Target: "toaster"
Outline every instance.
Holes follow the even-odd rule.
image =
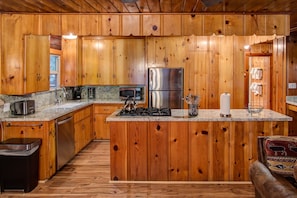
[[[17,101],[11,104],[10,106],[11,114],[16,115],[26,115],[35,113],[35,101],[33,100],[24,100],[20,101]]]

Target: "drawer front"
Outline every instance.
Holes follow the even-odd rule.
[[[74,122],[77,122],[87,117],[91,116],[91,107],[87,107],[83,109],[76,112],[75,111],[74,118]]]
[[[94,108],[94,113],[97,114],[110,114],[114,112],[115,110],[123,108],[122,107],[122,105],[120,104],[117,104],[113,105],[95,105]]]

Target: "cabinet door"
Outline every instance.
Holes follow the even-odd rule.
[[[113,64],[113,60],[112,56],[113,52],[113,41],[109,39],[84,38],[82,42],[83,42],[82,47],[82,64],[83,68],[82,75],[82,85],[112,85]]]
[[[24,93],[30,93],[49,90],[49,73],[50,67],[49,69],[50,59],[50,40],[49,36],[26,35],[25,38],[25,74],[24,78],[26,83],[24,84],[25,88]]]
[[[79,51],[80,41],[79,39],[68,40],[66,39],[62,39],[62,52],[63,54],[61,58],[61,86],[76,86],[81,85],[81,68],[79,62],[80,55]]]
[[[110,139],[110,133],[109,124],[110,123],[106,122],[106,117],[107,117],[116,110],[122,107],[121,106],[120,104],[116,104],[112,105],[95,105],[94,108],[94,123],[93,121],[95,134],[95,139]]]
[[[116,39],[114,42],[114,84],[120,85],[131,84],[145,84],[146,82],[145,58],[144,39]]]
[[[97,44],[97,40],[93,39],[83,39],[82,42],[82,66],[83,64],[82,71],[82,84],[85,85],[97,85],[99,82],[98,77],[99,79],[99,62]]]

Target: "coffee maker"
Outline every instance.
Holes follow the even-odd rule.
[[[68,100],[80,100],[81,98],[82,87],[78,86],[74,87],[66,87],[66,93],[67,91],[66,98]]]

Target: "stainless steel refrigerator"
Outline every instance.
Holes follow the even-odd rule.
[[[179,109],[183,108],[183,100],[182,100],[184,93],[183,86],[184,88],[184,72],[183,68],[149,68],[148,71],[148,107],[163,108]]]

